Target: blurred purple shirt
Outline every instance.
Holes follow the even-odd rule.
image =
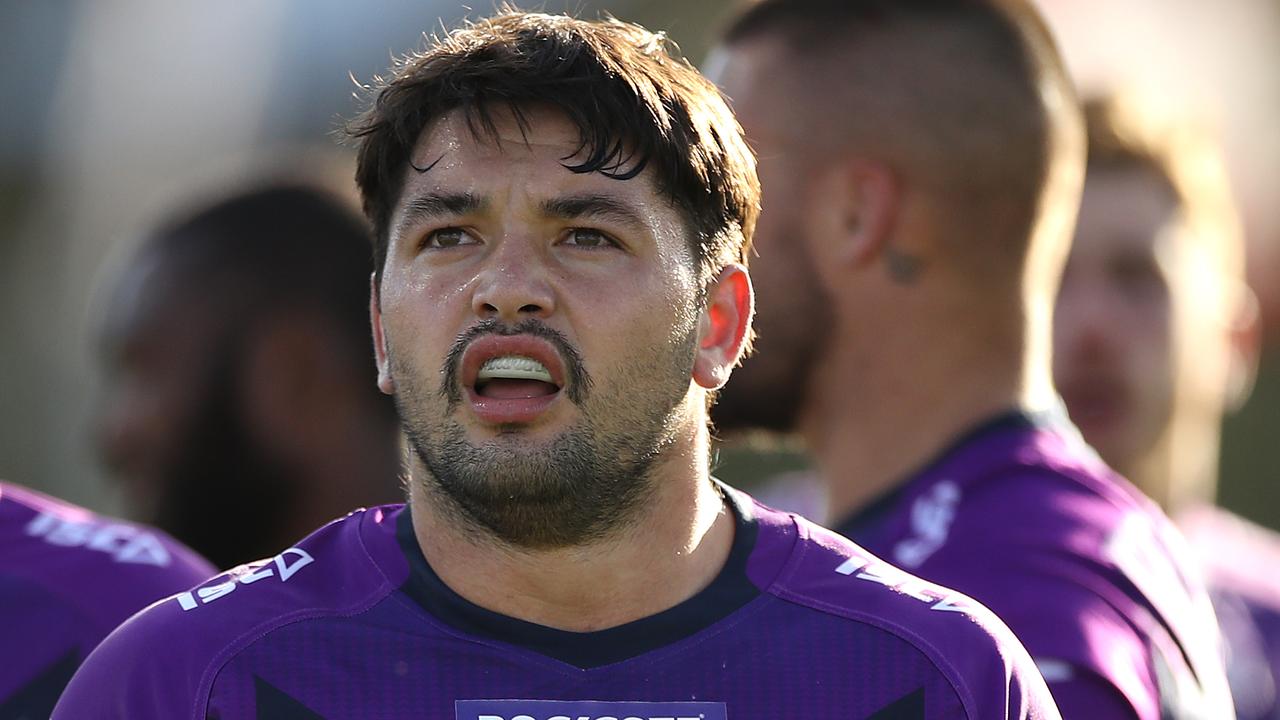
[[[47,718],[67,681],[91,650],[115,627],[147,604],[191,587],[214,574],[215,568],[191,551],[157,530],[95,515],[89,511],[15,485],[0,483],[0,628],[0,718]]]
[[[969,595],[996,612],[1035,658],[1065,718],[1164,720],[1190,718],[1219,720],[1233,716],[1221,656],[1222,642],[1209,599],[1185,542],[1157,506],[1103,464],[1059,412],[1036,416],[1012,412],[976,428],[899,487],[836,526],[844,535],[907,571]]]

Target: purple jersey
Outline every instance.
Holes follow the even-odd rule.
[[[92,649],[114,628],[142,607],[210,577],[216,570],[204,560],[160,532],[95,515],[89,511],[13,485],[0,483],[0,617],[4,618],[0,638],[0,718],[47,718],[68,679]]]
[[[819,719],[868,720],[1059,718],[1048,692],[1025,651],[994,616],[971,600],[893,569],[835,534],[726,489],[738,522],[726,566],[706,589],[671,609],[612,629],[581,633],[561,631],[493,613],[458,596],[435,575],[414,538],[409,511],[400,505],[361,511],[330,524],[273,559],[238,568],[198,589],[153,606],[114,632],[76,675],[54,714],[56,718],[284,719],[353,717],[476,720],[583,718]]]
[[[1015,413],[996,419],[973,431],[901,486],[837,526],[843,534],[909,572],[970,595],[991,609],[1012,629],[1036,660],[1065,718],[1218,719],[1233,715],[1221,658],[1221,641],[1209,600],[1180,535],[1157,507],[1102,463],[1065,418],[1057,414],[1036,417]]]
[[[1280,575],[1280,536],[1219,508],[1202,506],[1178,517],[1179,524],[1204,569],[1209,590],[1225,639],[1228,678],[1235,703],[1238,720],[1280,720],[1280,702],[1277,691],[1280,686]]]

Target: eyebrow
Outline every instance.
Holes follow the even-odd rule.
[[[549,199],[542,202],[541,209],[548,216],[565,220],[587,217],[592,217],[620,222],[639,229],[647,229],[648,225],[642,218],[640,213],[629,204],[609,195],[597,194],[582,194]]]
[[[463,192],[459,193],[430,193],[416,197],[406,202],[396,225],[396,231],[400,232],[416,223],[444,216],[458,216],[481,210],[486,206],[486,202],[472,193]]]

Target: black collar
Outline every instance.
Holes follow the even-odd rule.
[[[396,533],[398,541],[410,567],[410,575],[401,590],[434,617],[464,632],[522,647],[584,669],[615,663],[676,642],[692,635],[726,617],[759,595],[761,591],[747,577],[747,563],[756,542],[758,525],[749,508],[742,507],[733,493],[723,493],[735,517],[735,534],[727,561],[715,579],[696,595],[662,612],[612,628],[591,632],[573,632],[551,628],[493,612],[472,603],[456,593],[444,583],[429,565],[415,537],[410,512],[407,506],[398,519]]]

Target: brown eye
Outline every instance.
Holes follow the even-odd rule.
[[[451,248],[469,244],[473,242],[469,235],[462,228],[445,228],[431,232],[425,237],[424,247],[443,249]]]
[[[569,233],[564,243],[568,245],[589,248],[617,247],[617,244],[603,232],[587,228],[573,228]]]

